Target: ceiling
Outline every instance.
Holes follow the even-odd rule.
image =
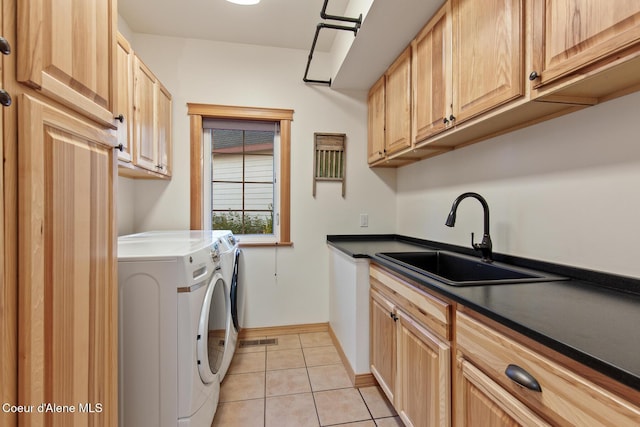
[[[119,14],[133,32],[185,38],[191,38],[292,49],[310,50],[318,23],[323,22],[351,26],[350,22],[324,21],[319,15],[325,0],[262,0],[258,5],[241,6],[222,0],[118,0]],[[367,9],[361,12],[365,18],[345,57],[334,76],[310,74],[310,78],[332,79],[331,88],[339,90],[367,90],[410,42],[442,4],[443,0],[350,0]],[[316,52],[330,52],[338,31],[321,31],[316,46]],[[349,0],[328,0],[327,15],[343,16],[349,4]]]
[[[251,6],[241,6],[222,0],[118,0],[118,12],[133,32],[187,38],[192,38],[237,43],[307,50],[311,48],[317,24],[323,21],[320,15],[324,0],[262,0],[259,4]],[[336,31],[321,31],[315,50],[326,52],[330,51]],[[343,15],[349,0],[329,0],[326,13],[332,15]]]

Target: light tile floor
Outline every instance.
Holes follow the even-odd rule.
[[[212,426],[233,427],[317,427],[321,426],[364,427],[403,427],[401,421],[379,387],[354,388],[328,333],[312,333],[283,335],[269,338],[278,338],[278,345],[254,346],[238,349],[221,388],[220,400]]]

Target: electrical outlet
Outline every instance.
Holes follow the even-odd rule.
[[[368,214],[360,214],[360,227],[368,227]]]

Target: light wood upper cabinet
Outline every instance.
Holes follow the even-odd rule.
[[[117,62],[117,81],[118,85],[116,117],[122,114],[122,122],[118,121],[118,142],[123,145],[119,155],[119,174],[130,178],[165,179],[171,177],[172,167],[172,97],[170,93],[149,68],[136,56],[127,40],[118,33]]]
[[[114,112],[115,116],[122,116],[122,121],[117,121],[118,130],[117,131],[118,143],[122,145],[122,149],[118,153],[118,160],[128,162],[132,161],[133,123],[133,66],[134,56],[129,42],[118,32],[117,42],[116,57],[117,70],[116,75],[117,84],[116,101]]]
[[[636,91],[640,86],[640,3],[636,0],[622,0],[614,5],[596,0],[525,1],[519,0],[447,0],[411,43],[412,53],[410,60],[405,57],[406,50],[386,72],[385,153],[381,159],[378,150],[373,149],[370,135],[369,162],[370,166],[400,166],[569,113]],[[407,63],[411,63],[411,76],[402,73]],[[411,88],[411,94],[405,96],[403,89],[407,83]],[[370,120],[375,114],[370,97]]]
[[[446,2],[414,40],[412,44],[412,114],[413,138],[414,144],[420,142],[433,135],[445,130],[449,122],[449,118],[452,113],[452,92],[451,81],[452,77],[451,64],[451,2]]]
[[[20,414],[20,424],[61,426],[76,425],[117,426],[117,306],[115,200],[116,155],[114,148],[116,139],[111,132],[70,115],[53,106],[26,95],[21,95],[18,112],[20,178],[18,184],[20,218],[18,259],[19,263],[18,340],[20,357],[18,371],[18,401],[22,406],[49,403],[78,407],[76,413],[44,413]],[[91,404],[96,413],[80,412],[79,405]]]
[[[403,149],[411,146],[411,50],[409,46],[389,68],[385,75],[386,80],[385,93],[385,147],[387,156]]]
[[[115,127],[113,115],[114,93],[113,77],[115,73],[116,25],[116,0],[91,0],[83,1],[61,0],[19,0],[17,4],[17,80],[36,89],[45,95],[104,125]]]
[[[157,144],[155,134],[155,103],[156,89],[155,91],[156,78],[146,65],[136,56],[134,70],[134,163],[138,166],[154,172],[158,170],[158,157]]]
[[[596,0],[559,0],[551,2],[535,2],[533,11],[534,27],[534,53],[535,57],[533,70],[539,77],[533,81],[536,87],[544,85],[575,72],[586,66],[626,49],[640,42],[640,2],[636,0],[621,0],[613,3]]]
[[[134,178],[167,178],[171,176],[172,154],[172,100],[171,95],[153,73],[138,57],[134,55],[133,114],[133,159],[132,166],[119,168],[119,174]]]
[[[368,95],[368,164],[373,163],[384,158],[385,154],[385,76],[383,75],[371,88]]]
[[[480,2],[473,0],[452,0],[453,20],[453,113],[455,123],[459,123],[509,101],[524,95],[524,78],[523,74],[524,54],[524,17],[523,2],[519,0],[488,0]]]
[[[167,176],[171,176],[172,158],[172,99],[171,95],[165,87],[157,80],[155,87],[156,92],[155,99],[155,124],[157,144],[157,150],[158,154],[157,159],[159,168],[158,171]]]

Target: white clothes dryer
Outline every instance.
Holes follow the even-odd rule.
[[[119,312],[119,423],[120,427],[139,426],[210,426],[219,400],[220,372],[232,325],[228,287],[223,272],[220,253],[231,233],[227,231],[163,231],[142,233],[120,237],[118,242]]]
[[[238,273],[241,256],[241,251],[238,247],[238,241],[233,235],[229,235],[224,239],[224,244],[220,244],[220,260],[221,272],[224,278],[230,311],[229,316],[229,332],[223,354],[223,358],[219,372],[221,382],[223,381],[231,363],[236,349],[238,345],[238,335],[243,325],[244,313],[244,303],[245,297],[244,284],[240,282]]]

